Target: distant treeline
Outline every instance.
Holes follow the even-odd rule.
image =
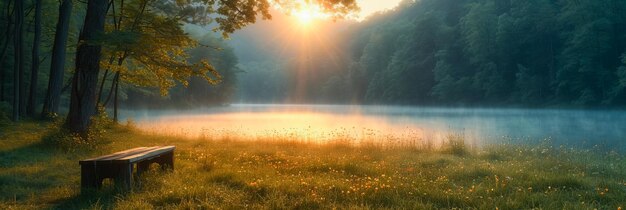
[[[500,105],[549,106],[626,106],[626,11],[626,0],[527,0],[523,1],[495,0],[422,0],[416,2],[406,1],[394,11],[375,16],[360,24],[346,40],[351,42],[350,53],[353,60],[345,69],[330,77],[322,88],[328,101],[392,104]]]

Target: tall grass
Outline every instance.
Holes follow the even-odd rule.
[[[468,154],[469,152],[468,148],[466,144],[464,136],[463,136],[459,134],[449,134],[446,139],[442,145],[442,151],[446,153],[452,154],[458,156],[464,156]]]

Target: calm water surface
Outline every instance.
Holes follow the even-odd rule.
[[[450,135],[463,136],[468,144],[479,146],[492,143],[520,143],[531,144],[544,143],[585,148],[593,147],[626,151],[626,111],[566,110],[493,109],[473,108],[437,108],[389,106],[319,105],[259,105],[237,104],[232,106],[179,111],[125,111],[124,117],[133,119],[141,130],[161,134],[211,138],[215,139],[228,138],[262,139],[271,138],[295,139],[303,141],[326,141],[341,140],[350,141],[413,142],[417,141],[435,143],[443,141]]]

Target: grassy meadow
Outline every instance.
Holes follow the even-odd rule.
[[[626,205],[626,162],[624,155],[613,152],[537,146],[496,145],[478,149],[465,148],[461,139],[453,138],[451,142],[437,148],[389,148],[372,145],[366,146],[351,146],[342,142],[317,144],[285,139],[267,139],[251,141],[234,137],[223,139],[193,139],[152,135],[140,132],[131,126],[110,126],[100,130],[98,144],[83,146],[53,146],[55,124],[38,122],[27,122],[2,126],[0,136],[0,209],[150,209],[155,208],[182,209],[449,209],[623,209]],[[108,180],[102,189],[81,193],[78,160],[136,147],[153,145],[175,145],[175,170],[164,174],[155,168],[141,177],[130,192],[120,191]]]

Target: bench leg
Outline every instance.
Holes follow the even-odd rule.
[[[172,170],[174,170],[174,160],[173,153],[167,153],[158,158],[157,162],[158,162],[162,169],[166,169],[168,168]]]
[[[98,179],[95,169],[95,165],[90,165],[84,164],[86,165],[81,165],[81,188],[85,189],[94,188],[98,189],[101,187],[102,181],[103,180]]]
[[[133,165],[131,164],[121,164],[117,166],[117,177],[115,178],[115,182],[117,186],[127,190],[131,189],[132,183],[132,179]]]
[[[148,170],[149,170],[150,164],[153,162],[147,161],[142,161],[137,163],[137,176],[139,176],[144,172]]]

